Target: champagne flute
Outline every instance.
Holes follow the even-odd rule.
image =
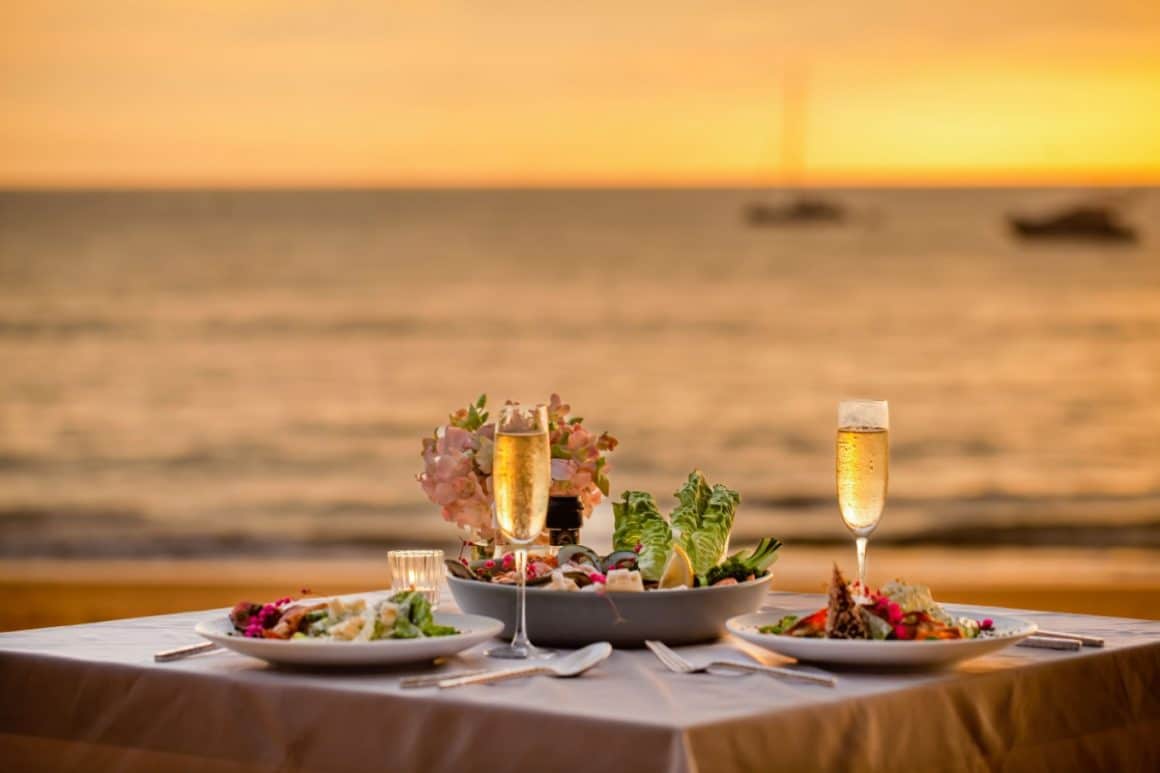
[[[527,548],[545,528],[551,482],[550,455],[547,407],[541,404],[531,408],[509,403],[502,408],[496,424],[492,479],[496,517],[502,533],[515,549],[515,565],[517,576],[517,617],[512,643],[487,651],[490,657],[521,659],[551,656],[552,652],[534,647],[528,639],[526,631],[526,580]]]
[[[838,503],[843,521],[855,537],[858,563],[858,576],[863,592],[866,588],[866,554],[868,539],[880,520],[887,495],[889,451],[888,441],[889,423],[888,403],[884,401],[864,400],[840,401],[838,408],[838,424],[836,448],[836,483]]]

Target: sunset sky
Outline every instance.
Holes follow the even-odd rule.
[[[1153,0],[980,0],[951,3],[906,1],[785,3],[739,0],[693,3],[676,0],[566,4],[511,0],[443,2],[415,0],[0,0],[0,186],[377,185],[747,185],[777,180],[783,73],[787,66],[808,73],[807,180],[817,184],[1160,183],[1160,3]]]

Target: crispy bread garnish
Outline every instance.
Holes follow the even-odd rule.
[[[859,613],[857,606],[850,592],[849,587],[839,568],[835,563],[829,593],[829,601],[826,622],[826,637],[838,639],[870,639],[869,632]]]

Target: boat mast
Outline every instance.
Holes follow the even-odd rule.
[[[787,64],[783,73],[782,94],[782,121],[780,141],[781,165],[780,185],[786,190],[801,189],[804,185],[805,149],[807,94],[807,72],[803,66],[792,64]]]

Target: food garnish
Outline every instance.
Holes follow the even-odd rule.
[[[826,638],[843,639],[870,639],[868,624],[864,623],[850,588],[835,563],[830,588],[825,630]]]
[[[687,554],[680,545],[674,545],[659,581],[659,588],[666,589],[685,587],[693,587],[695,583],[695,574],[690,560]]]

